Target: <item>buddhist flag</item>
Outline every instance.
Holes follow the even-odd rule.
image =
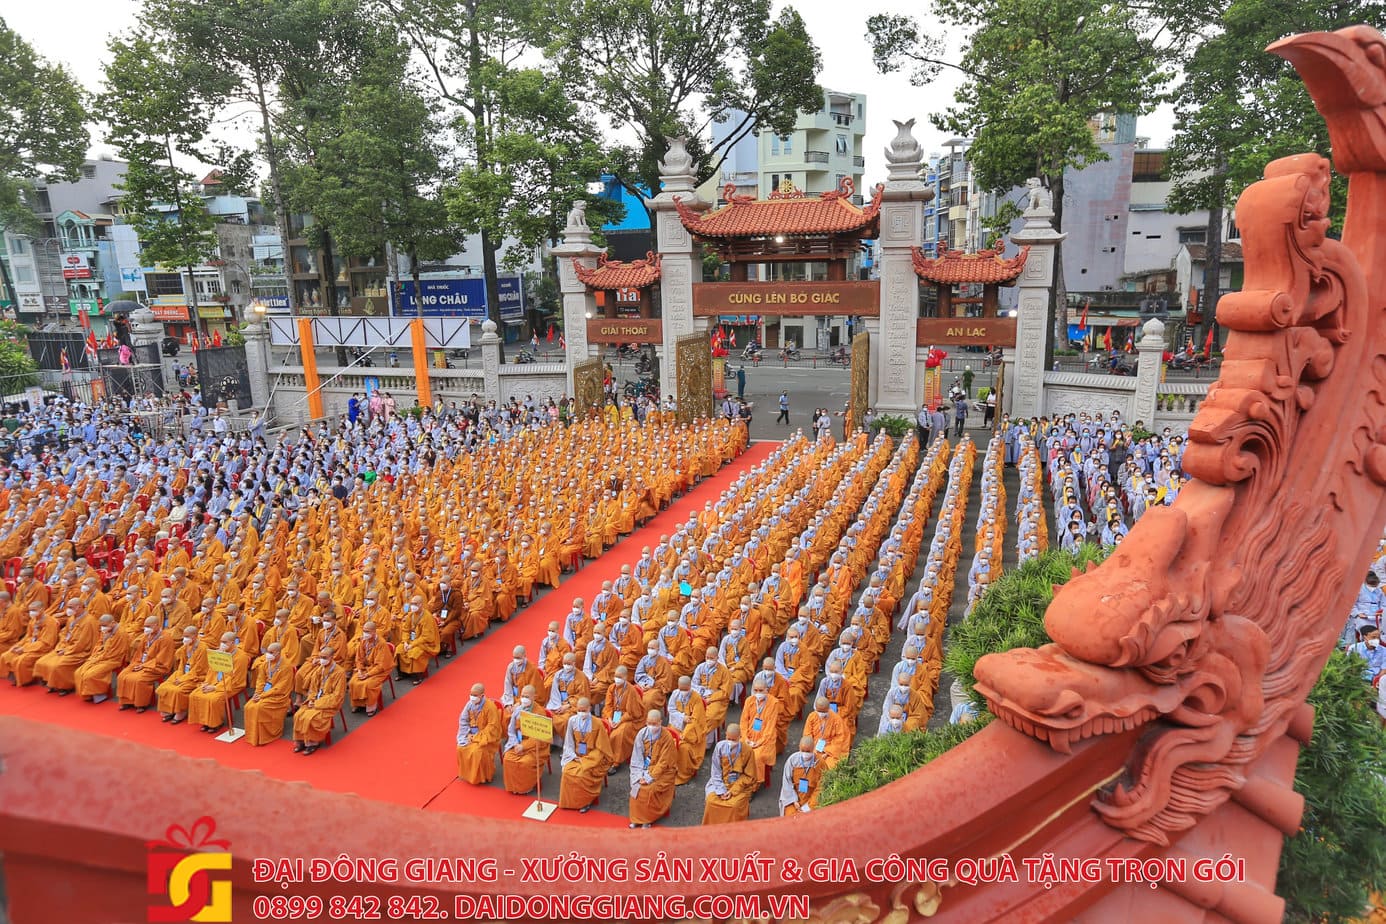
[[[1125,352],[1130,353],[1134,351],[1134,336],[1132,332],[1128,331],[1128,336],[1127,336],[1124,348]]]
[[[71,373],[71,366],[66,347],[60,348],[60,363],[61,371],[65,373]]]
[[[1210,325],[1203,349],[1205,359],[1206,358],[1210,358],[1215,334],[1214,328]]]
[[[559,337],[559,341],[560,349],[566,350],[566,341],[564,337],[560,333]]]
[[[88,330],[86,338],[84,342],[84,355],[88,357],[93,361],[98,360],[98,352],[99,346],[94,331]]]

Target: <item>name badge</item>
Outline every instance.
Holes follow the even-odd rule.
[[[830,707],[831,711],[835,713],[838,712],[839,705],[836,703],[830,703]]]
[[[815,747],[815,751],[820,753],[824,751],[826,746],[826,741],[822,738],[818,739]]]
[[[263,687],[263,691],[267,692],[272,689],[272,682],[266,682]]]
[[[755,718],[752,723],[752,731],[758,731],[762,730],[763,724],[762,720],[759,718]]]
[[[587,745],[584,743],[578,743],[576,746],[576,751],[579,756],[584,756],[587,752]]]
[[[809,789],[809,782],[807,778],[798,780],[798,791],[801,793],[807,793]]]
[[[478,733],[479,730],[477,726],[469,726],[469,735],[474,736]]]
[[[614,726],[619,725],[623,714],[620,710],[615,710],[612,715],[612,725]]]

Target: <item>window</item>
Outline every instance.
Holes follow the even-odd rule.
[[[781,141],[780,136],[772,136],[771,141],[771,150],[770,152],[772,156],[778,156],[781,152]]]
[[[845,155],[849,153],[849,144],[847,136],[843,134],[837,134],[835,138],[835,149],[837,154],[841,155]]]
[[[1229,220],[1225,235],[1224,236],[1224,240],[1240,240],[1240,232],[1234,220]]]
[[[1206,229],[1180,229],[1178,239],[1179,243],[1206,243]]]
[[[1162,234],[1148,234],[1146,237],[1147,240],[1158,240],[1162,239]]]
[[[772,193],[778,191],[780,184],[780,174],[771,174],[771,183],[768,192]]]
[[[33,271],[30,265],[26,263],[18,263],[13,266],[16,283],[32,284],[35,280]]]
[[[10,238],[11,250],[12,254],[19,255],[26,253],[26,239],[22,237]]]
[[[81,174],[84,179],[94,179],[96,176],[96,168],[94,164],[83,164],[81,168]]]
[[[835,189],[840,190],[843,188],[844,181],[848,178],[843,174],[836,174],[836,182]]]
[[[793,153],[792,140],[792,136],[781,136],[779,139],[782,149],[783,154],[788,155]]]
[[[858,101],[856,110],[857,118],[863,118],[864,104]]]
[[[1165,151],[1137,151],[1133,157],[1132,182],[1138,183],[1145,182],[1153,183],[1160,182],[1164,179],[1165,167]]]

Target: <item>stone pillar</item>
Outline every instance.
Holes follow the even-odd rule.
[[[1157,394],[1165,344],[1163,323],[1155,317],[1145,323],[1141,339],[1137,343],[1138,359],[1136,377],[1136,386],[1130,410],[1130,423],[1141,420],[1147,429],[1153,430]]]
[[[913,248],[924,239],[923,207],[933,196],[933,190],[919,178],[924,152],[912,134],[913,120],[895,123],[899,132],[886,151],[888,170],[880,212],[880,332],[870,331],[872,389],[869,403],[878,411],[913,416],[921,399],[916,345],[919,310],[919,282],[913,267]]]
[[[574,367],[595,354],[587,339],[587,319],[595,314],[595,300],[583,282],[578,279],[573,266],[573,258],[588,268],[595,268],[598,255],[604,251],[594,245],[585,216],[586,202],[579,200],[570,210],[563,236],[563,242],[550,251],[557,257],[563,313],[563,325],[565,342],[566,395],[574,396]]]
[[[1020,232],[1011,235],[1012,242],[1019,246],[1030,246],[1030,251],[1025,267],[1017,281],[1017,341],[1013,366],[1007,366],[1005,377],[1011,397],[1009,407],[1011,415],[1025,418],[1042,416],[1045,412],[1043,391],[1045,344],[1049,327],[1048,308],[1053,278],[1053,266],[1056,247],[1066,236],[1055,231],[1051,222],[1054,216],[1048,192],[1033,177],[1028,183],[1030,193],[1029,206],[1023,214],[1025,223]]]
[[[654,215],[661,263],[662,333],[660,372],[661,395],[677,395],[677,369],[675,345],[678,339],[708,326],[695,324],[692,307],[692,285],[702,280],[702,262],[700,249],[681,221],[674,201],[677,197],[683,206],[701,211],[710,206],[698,198],[696,191],[696,176],[691,155],[685,149],[686,138],[666,138],[670,148],[660,165],[662,192],[647,204]]]
[[[270,353],[270,336],[268,328],[260,321],[252,321],[241,330],[245,339],[246,358],[253,406],[264,409],[266,417],[272,416],[268,406],[271,392],[269,373]]]
[[[483,397],[487,400],[494,400],[499,404],[502,400],[499,374],[501,341],[495,322],[488,318],[481,323],[482,333],[480,340],[483,374]],[[569,394],[571,394],[572,367],[571,360],[568,368],[569,384]],[[573,349],[571,342],[567,353],[571,357]],[[585,336],[585,318],[583,326]]]

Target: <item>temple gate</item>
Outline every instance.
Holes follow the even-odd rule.
[[[708,335],[696,333],[679,338],[675,345],[676,380],[678,389],[677,399],[677,416],[680,423],[691,423],[698,419],[713,416],[713,402],[711,372],[711,347]]]

